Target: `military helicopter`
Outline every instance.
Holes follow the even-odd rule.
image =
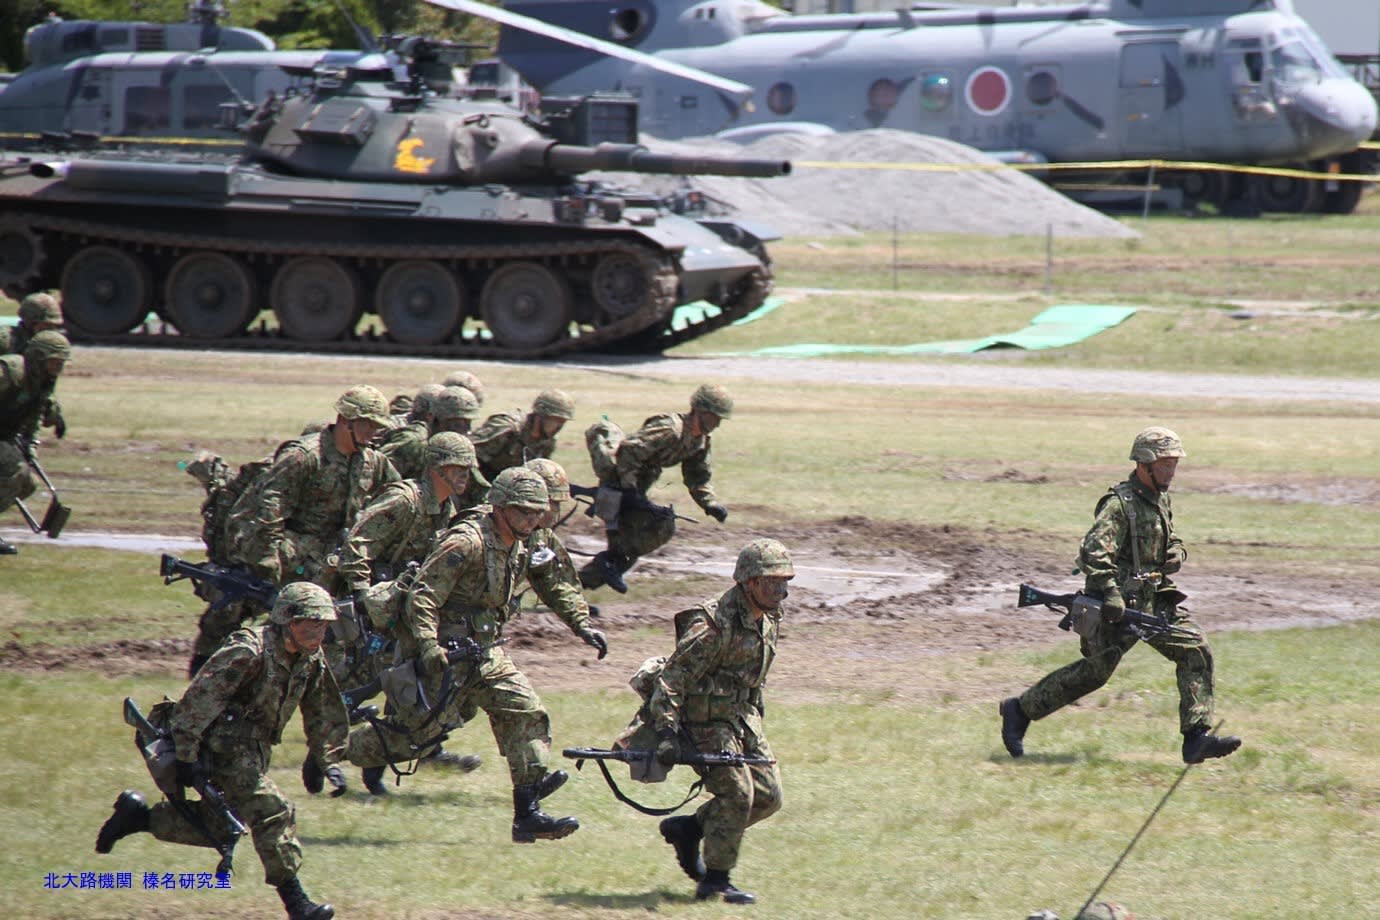
[[[1355,150],[1377,126],[1377,103],[1340,65],[1286,0],[1093,0],[1077,5],[993,8],[913,6],[888,12],[793,15],[755,0],[511,0],[501,11],[474,0],[427,0],[437,5],[500,22],[499,56],[543,92],[570,94],[616,88],[641,98],[644,130],[664,139],[713,134],[743,140],[778,131],[832,132],[887,127],[947,137],[1015,163],[1071,163],[1150,159],[1349,170],[1366,162]],[[1356,206],[1362,184],[1281,176],[1241,178],[1225,171],[1195,170],[1155,177],[1181,189],[1187,204],[1210,203],[1221,208],[1243,201],[1266,211],[1348,213]],[[643,52],[682,69],[675,75],[600,53],[606,45]],[[743,101],[724,80],[754,89],[763,104]],[[696,83],[694,72],[717,81]]]
[[[380,42],[361,32],[362,50],[278,50],[272,40],[258,30],[220,25],[226,9],[218,0],[192,0],[184,23],[114,22],[52,18],[27,30],[24,43],[29,66],[0,83],[0,146],[15,148],[94,144],[100,138],[185,142],[194,138],[238,147],[242,142],[233,129],[235,118],[225,107],[247,111],[271,96],[310,90],[310,74],[318,67],[390,66],[400,80],[422,68],[432,89],[448,92],[453,66],[464,62],[471,47],[410,36],[386,36]]]

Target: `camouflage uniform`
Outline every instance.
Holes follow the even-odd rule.
[[[374,582],[394,578],[411,561],[424,559],[429,552],[438,533],[448,526],[455,512],[450,499],[439,500],[429,476],[387,484],[374,501],[362,511],[346,539],[338,571],[346,590],[353,592],[366,589]]]
[[[38,326],[46,324],[44,328],[59,329],[63,323],[63,317],[58,299],[49,293],[34,293],[24,297],[19,307],[18,314],[19,321],[16,325],[0,327],[0,355],[13,354],[22,356],[31,338],[40,330]]]
[[[772,758],[762,722],[762,692],[775,655],[781,610],[767,612],[759,619],[754,618],[751,603],[740,583],[713,602],[676,614],[677,645],[656,682],[647,706],[658,732],[681,727],[702,751],[727,751]],[[777,812],[782,805],[781,778],[776,764],[767,766],[719,767],[699,770],[712,799],[699,807],[696,817],[703,829],[704,863],[711,870],[729,871],[736,865],[745,829]]]
[[[530,412],[526,413],[519,409],[492,415],[470,436],[474,443],[481,471],[491,480],[505,469],[521,466],[534,459],[552,457],[557,445],[556,437],[543,437],[537,423],[543,418],[557,418],[568,421],[574,418],[574,402],[568,395],[558,390],[546,390],[537,397]]]
[[[287,627],[274,625],[236,631],[200,670],[174,709],[171,725],[179,761],[194,762],[204,753],[210,781],[222,791],[228,803],[250,830],[269,885],[279,886],[295,878],[301,865],[301,847],[295,832],[295,809],[268,775],[272,746],[280,743],[284,727],[299,705],[310,753],[323,767],[340,761],[347,728],[345,707],[321,653],[290,655],[282,646]],[[208,841],[166,800],[151,808],[149,830],[159,840],[206,847]],[[208,813],[202,823],[215,827]]]
[[[523,577],[576,633],[587,628],[588,610],[581,597],[577,604],[559,591],[545,590],[541,574],[529,570],[531,542],[518,541],[506,549],[497,534],[490,509],[482,506],[449,531],[422,565],[406,604],[398,654],[403,659],[420,659],[440,653],[438,645],[448,639],[470,637],[482,645],[497,641],[513,611],[512,601]],[[364,768],[412,759],[419,753],[407,746],[460,725],[478,709],[486,711],[499,749],[507,759],[514,786],[535,784],[546,774],[550,737],[549,717],[534,689],[500,646],[489,650],[482,661],[451,665],[449,679],[460,687],[446,708],[417,735],[427,718],[418,708],[402,707],[389,720],[398,730],[378,730],[366,724],[350,732],[348,760]],[[437,700],[442,692],[443,678],[417,664],[400,666],[420,669],[428,700]]]
[[[13,442],[16,437],[30,439],[36,435],[55,390],[57,378],[49,376],[44,365],[51,350],[51,356],[70,355],[70,346],[60,333],[48,331],[38,334],[39,342],[22,355],[7,355],[0,358],[0,512],[8,509],[15,501],[27,498],[36,491],[36,483],[22,454]]]
[[[432,412],[434,407],[448,407],[463,419],[477,416],[478,406],[472,395],[466,390],[462,396],[453,392],[446,398],[440,393],[430,396],[422,404],[422,413],[414,413],[404,425],[387,432],[379,441],[379,449],[392,463],[400,476],[405,479],[423,479],[425,470],[425,448],[430,437],[442,429],[433,422],[428,422],[423,416]],[[464,494],[451,497],[457,511],[485,502],[490,482],[480,474],[478,466],[471,468],[470,479]],[[460,388],[447,387],[452,391]]]
[[[1214,707],[1212,654],[1199,628],[1177,606],[1178,595],[1170,577],[1186,557],[1182,542],[1174,531],[1170,495],[1146,486],[1135,475],[1111,488],[1097,504],[1094,523],[1082,542],[1079,563],[1085,575],[1085,592],[1099,597],[1133,588],[1124,598],[1127,607],[1166,617],[1195,638],[1147,638],[1146,643],[1175,664],[1180,700],[1181,732],[1210,726]],[[1021,709],[1031,720],[1041,719],[1106,684],[1124,654],[1138,641],[1135,636],[1114,628],[1105,628],[1081,642],[1082,658],[1049,674],[1019,697]],[[1130,539],[1135,539],[1142,569],[1163,574],[1163,578],[1135,583]],[[1134,510],[1135,525],[1133,530],[1127,509]]]

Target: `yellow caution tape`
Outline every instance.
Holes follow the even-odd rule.
[[[1006,169],[1043,172],[1083,170],[1155,169],[1161,171],[1212,171],[1311,179],[1374,183],[1380,180],[1375,174],[1343,174],[1279,167],[1250,166],[1203,162],[1146,159],[1117,161],[1031,164],[1009,164],[997,162],[980,163],[866,162],[792,160],[793,168],[888,170],[906,170],[928,172],[949,172],[994,171]]]
[[[151,144],[173,146],[218,146],[241,147],[245,143],[241,139],[167,137],[139,136],[99,136],[92,143]],[[9,140],[41,141],[45,140],[43,135],[25,132],[0,132],[0,141]],[[79,152],[82,148],[74,145],[74,149]]]

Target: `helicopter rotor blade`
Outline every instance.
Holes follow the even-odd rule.
[[[740,82],[723,78],[699,69],[678,64],[610,42],[475,0],[425,0],[433,5],[485,18],[497,23],[580,48],[593,51],[700,84],[732,97],[741,105],[753,95],[753,88]]]

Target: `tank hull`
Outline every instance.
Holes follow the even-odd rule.
[[[14,297],[38,289],[61,288],[69,327],[77,341],[129,344],[538,358],[579,351],[664,348],[722,326],[758,307],[771,288],[771,270],[763,245],[770,235],[732,222],[695,220],[669,213],[651,200],[626,199],[588,186],[432,185],[289,176],[241,162],[170,163],[132,159],[31,159],[0,161],[0,286]],[[676,306],[699,300],[716,303],[721,313],[670,335],[669,323]]]

